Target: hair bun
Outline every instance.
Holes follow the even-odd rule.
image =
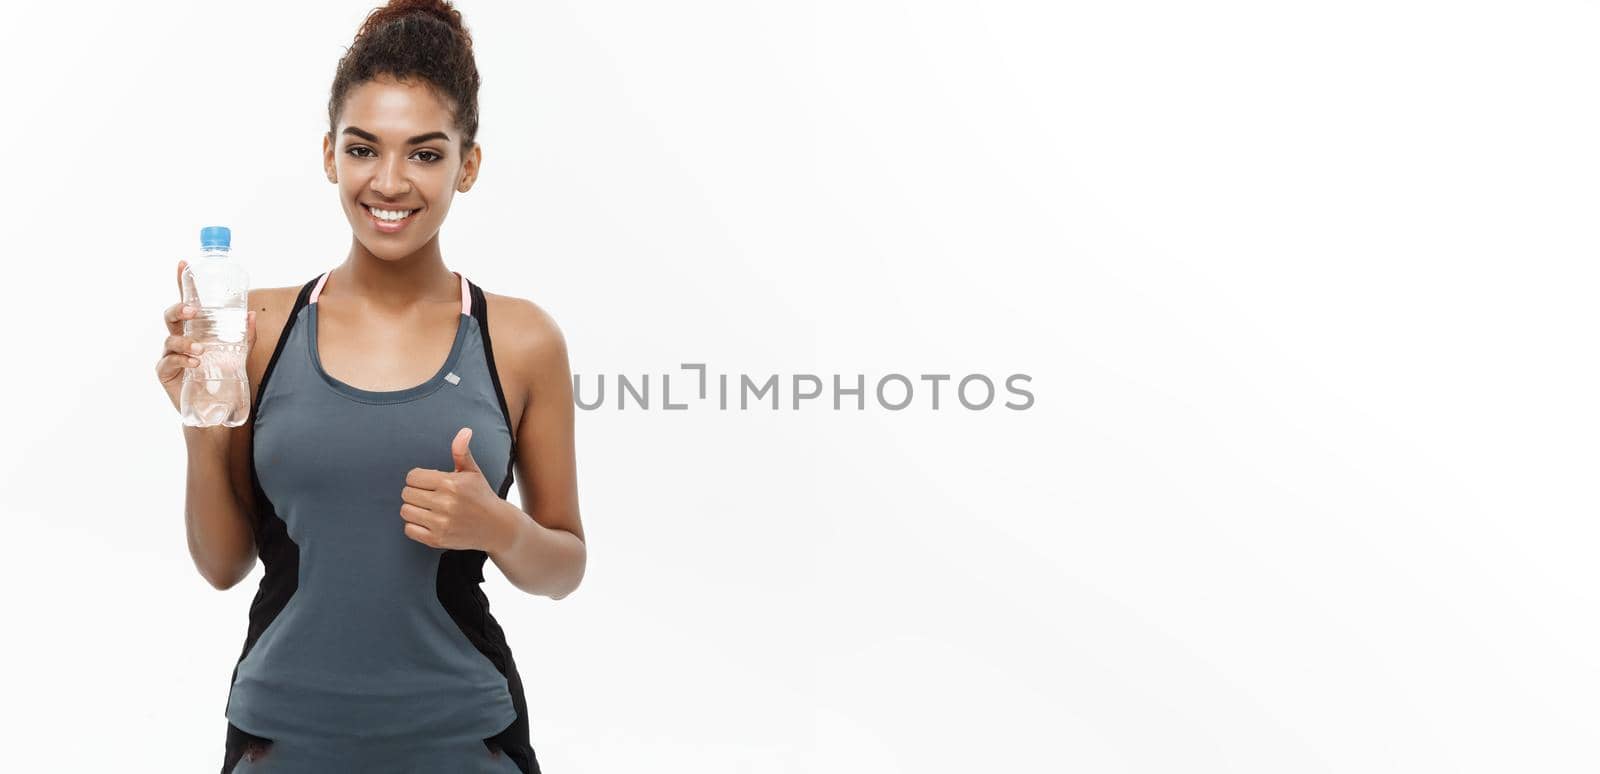
[[[470,49],[471,43],[470,32],[466,29],[460,12],[447,0],[391,0],[388,4],[371,11],[357,34],[358,38],[387,23],[414,14],[425,14],[442,21],[461,34]]]

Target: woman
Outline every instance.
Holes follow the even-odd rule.
[[[587,559],[576,494],[571,379],[562,333],[550,317],[528,300],[486,293],[443,263],[438,235],[455,193],[471,189],[482,159],[476,142],[478,78],[468,32],[448,2],[394,2],[371,13],[338,67],[329,104],[329,132],[323,141],[324,166],[354,233],[344,262],[299,286],[250,291],[248,376],[255,389],[250,422],[238,429],[184,427],[189,456],[186,519],[191,554],[204,578],[223,590],[246,578],[259,554],[265,567],[228,698],[224,772],[538,772],[522,684],[508,644],[479,586],[487,558],[524,592],[562,599],[580,584]],[[197,365],[182,326],[195,312],[179,303],[165,311],[169,334],[157,373],[177,409],[183,370]],[[504,499],[517,479],[526,513]]]

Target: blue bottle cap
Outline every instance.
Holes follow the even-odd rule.
[[[220,226],[209,226],[201,229],[201,240],[202,248],[218,248],[229,249],[231,245],[231,232],[228,227]]]

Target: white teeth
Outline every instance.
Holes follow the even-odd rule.
[[[380,219],[387,221],[395,221],[402,220],[417,210],[397,211],[392,211],[373,208],[369,206],[368,210]]]

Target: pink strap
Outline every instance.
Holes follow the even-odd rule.
[[[460,313],[471,316],[472,300],[469,284],[465,277],[458,272],[453,272],[460,278],[462,299],[462,309]],[[331,269],[319,278],[310,295],[308,303],[316,304],[321,292],[331,274]]]
[[[309,298],[309,303],[313,304],[317,303],[318,298],[322,289],[331,273],[331,270],[322,275],[314,287]]]

